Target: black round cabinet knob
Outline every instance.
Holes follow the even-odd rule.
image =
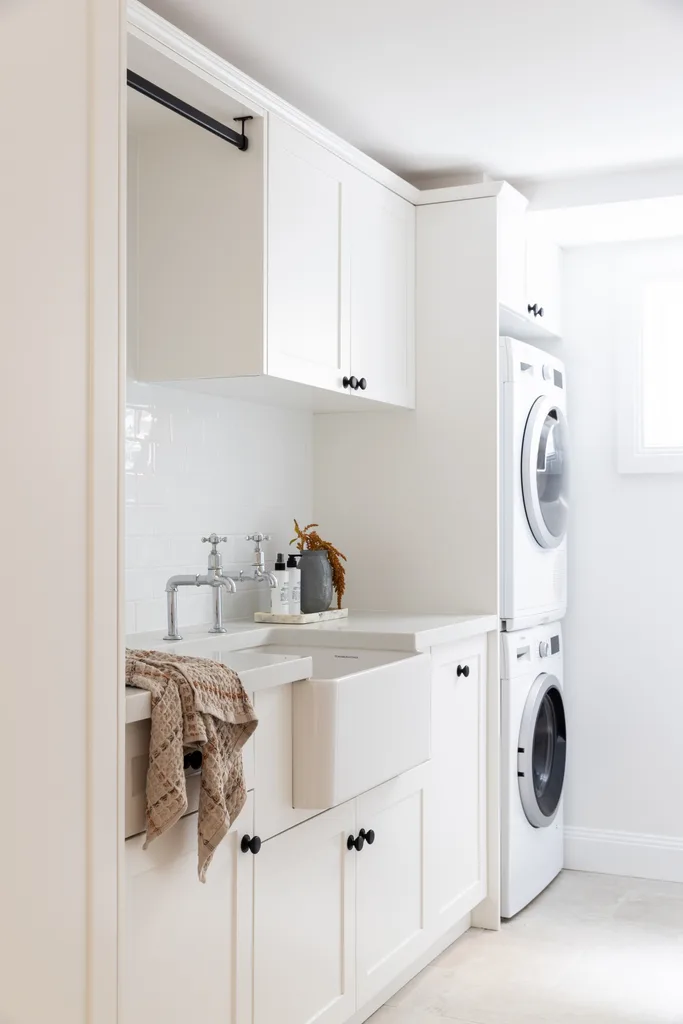
[[[469,677],[470,671],[469,665],[458,665],[456,673],[458,677],[464,676],[465,678]]]
[[[347,848],[350,852],[354,848],[358,853],[363,849],[365,838],[362,832],[356,837],[349,835],[347,839]]]
[[[544,316],[544,309],[543,307],[539,307],[537,316],[542,317]]]
[[[374,830],[370,829],[366,831],[364,828],[359,831],[359,837],[361,837],[370,845],[374,844],[375,838],[375,834]]]
[[[362,391],[366,390],[367,386],[367,382],[365,378],[363,376],[358,382],[358,386]]]
[[[342,382],[345,389],[349,388],[350,384],[351,384],[351,380],[348,376],[344,376]]]
[[[250,852],[254,855],[258,854],[261,848],[262,844],[261,838],[257,836],[251,837],[247,834],[243,836],[241,843],[241,850],[243,853]]]
[[[534,316],[536,316],[538,312],[538,305],[536,304],[528,304],[528,313],[533,313]]]

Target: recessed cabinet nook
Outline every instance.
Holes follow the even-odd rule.
[[[138,380],[313,412],[313,513],[349,558],[348,603],[352,614],[380,610],[398,622],[433,613],[458,636],[409,647],[401,631],[366,643],[371,649],[411,651],[424,674],[419,698],[429,730],[428,755],[378,784],[317,808],[296,799],[293,712],[297,681],[255,692],[259,726],[245,749],[248,802],[217,852],[204,886],[196,878],[196,815],[190,814],[144,851],[142,835],[128,837],[122,862],[123,923],[121,1024],[184,1024],[198,1014],[217,1024],[359,1024],[473,924],[496,929],[500,921],[499,881],[498,452],[498,333],[551,341],[560,334],[559,252],[536,232],[524,198],[504,182],[422,192],[319,126],[133,0],[128,5],[128,69],[202,115],[193,119],[132,88],[128,89],[127,257],[128,375]],[[245,133],[246,145],[231,145],[201,119]]]

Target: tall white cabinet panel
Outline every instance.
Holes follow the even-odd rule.
[[[250,793],[244,810],[216,852],[204,885],[197,878],[197,815],[181,819],[168,833],[153,842],[147,850],[142,850],[144,836],[135,837],[125,842],[124,865],[126,896],[124,1001],[122,1024],[147,1024],[157,1021],[167,1024],[186,1024],[197,1017],[226,1024],[242,1024],[251,1014],[253,855],[240,852],[240,837],[253,831],[253,797]]]
[[[372,843],[366,842],[361,850],[355,853],[357,877],[356,921],[357,937],[356,983],[358,1005],[362,1006],[415,960],[427,945],[429,938],[424,876],[425,834],[430,766],[425,764],[359,797],[357,801],[357,828],[371,834]]]
[[[432,724],[432,755],[433,785],[431,795],[428,832],[428,882],[436,932],[442,933],[476,906],[486,896],[486,639],[481,637],[460,645],[436,648],[433,653]]]
[[[363,393],[369,398],[405,406],[414,406],[414,388],[415,207],[366,176],[355,171],[352,180],[351,195],[351,373],[358,379],[365,378],[368,387]]]
[[[349,366],[347,195],[346,191],[347,165],[324,148],[275,118],[269,121],[268,170],[268,322],[267,369],[270,374],[328,389],[341,388],[341,380]]]
[[[255,858],[254,923],[254,1024],[342,1024],[355,1010],[354,960],[355,850],[347,851],[347,839],[355,829],[355,802],[349,802],[314,818],[265,842]]]

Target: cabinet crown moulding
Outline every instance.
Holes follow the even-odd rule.
[[[391,171],[330,131],[148,8],[137,0],[128,0],[127,7],[128,34],[157,52],[235,96],[257,116],[274,114],[335,154],[412,203],[417,204],[420,191]]]

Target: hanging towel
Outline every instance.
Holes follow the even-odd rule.
[[[146,847],[180,819],[188,807],[183,761],[186,750],[200,750],[202,754],[201,782],[198,817],[198,875],[203,883],[214,852],[243,808],[246,798],[242,759],[242,747],[258,724],[251,701],[236,673],[221,663],[206,659],[148,650],[126,650],[126,684],[150,691],[151,697],[151,735],[146,790]]]

